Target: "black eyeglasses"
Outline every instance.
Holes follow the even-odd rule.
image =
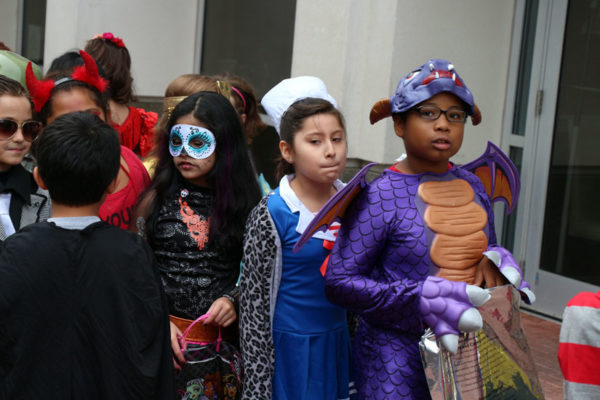
[[[0,119],[0,140],[7,140],[13,137],[19,128],[21,128],[23,137],[27,141],[32,142],[38,135],[41,131],[43,125],[38,121],[30,120],[24,122],[20,124],[10,119]]]
[[[426,105],[417,107],[413,110],[418,113],[420,117],[429,120],[436,120],[440,117],[442,113],[445,114],[446,118],[448,122],[459,123],[465,123],[468,116],[467,112],[463,110],[459,109],[453,109],[443,110],[436,106],[432,105]]]

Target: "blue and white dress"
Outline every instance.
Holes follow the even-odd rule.
[[[324,240],[336,240],[330,232],[317,232],[298,253],[293,253],[292,248],[314,216],[297,197],[289,183],[294,176],[287,176],[282,179],[279,187],[268,198],[267,207],[277,229],[281,243],[282,268],[280,285],[277,294],[272,327],[275,361],[272,387],[274,400],[308,399],[313,400],[335,400],[348,398],[351,347],[345,310],[329,302],[325,296],[324,279],[319,269],[330,251],[323,247]],[[344,185],[338,180],[335,184],[339,191]]]

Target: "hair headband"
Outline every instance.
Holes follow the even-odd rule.
[[[395,93],[391,98],[381,100],[372,107],[370,114],[370,120],[371,124],[397,113],[404,112],[442,92],[447,92],[456,96],[468,106],[467,112],[471,117],[473,125],[481,123],[481,113],[474,101],[472,94],[456,71],[454,65],[447,60],[439,59],[432,59],[406,75],[400,80]]]
[[[118,47],[123,48],[125,48],[125,45],[122,39],[113,35],[111,32],[106,32],[102,34],[98,34],[94,35],[92,39],[100,39],[102,40],[109,41]]]
[[[276,131],[280,135],[280,127],[281,119],[286,110],[294,103],[299,100],[307,98],[319,98],[330,102],[337,109],[337,104],[334,98],[329,94],[323,81],[316,77],[310,76],[303,76],[294,78],[285,79],[268,91],[263,97],[261,101],[263,107],[273,122]]]
[[[245,98],[240,90],[235,87],[236,86],[231,85],[231,90],[232,90],[241,98],[243,105],[243,112],[246,112],[247,104]]]
[[[26,83],[34,105],[34,111],[39,112],[48,101],[52,91],[55,87],[67,81],[73,80],[85,83],[95,88],[101,93],[105,92],[108,86],[108,81],[103,78],[99,75],[96,63],[92,57],[83,50],[78,51],[83,59],[84,65],[75,68],[70,78],[66,78],[60,79],[56,82],[48,79],[40,81],[35,77],[31,62],[28,63],[26,70]]]

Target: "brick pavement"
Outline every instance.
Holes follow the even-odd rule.
[[[558,344],[560,328],[560,323],[543,319],[523,311],[522,316],[522,324],[530,346],[544,394],[546,400],[563,400],[562,384],[563,378],[559,366],[557,358]]]

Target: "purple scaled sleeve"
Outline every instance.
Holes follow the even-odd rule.
[[[428,273],[428,261],[427,240],[422,221],[414,204],[418,181],[410,182],[403,177],[390,177],[385,173],[368,185],[353,203],[342,223],[337,239],[331,254],[326,275],[326,293],[330,301],[359,314],[365,321],[384,329],[408,331],[418,334],[422,333],[422,322],[419,310],[421,287]]]

